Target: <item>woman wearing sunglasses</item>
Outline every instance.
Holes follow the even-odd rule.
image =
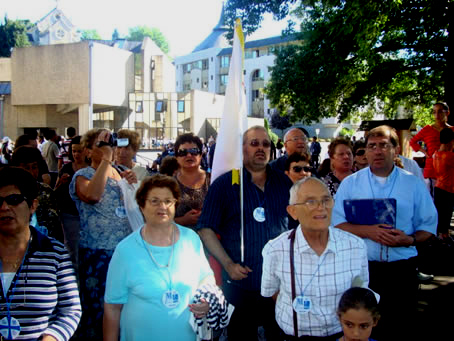
[[[353,148],[354,162],[353,168],[357,171],[362,169],[368,167],[368,162],[365,152],[366,154],[366,145],[364,141],[358,141],[354,144]]]
[[[294,153],[288,157],[285,163],[285,173],[290,179],[294,183],[304,178],[312,176],[312,170],[309,164],[309,157],[305,154]]]
[[[38,204],[37,196],[38,192],[37,182],[31,174],[24,169],[12,167],[6,167],[0,170],[0,340],[9,340],[13,339],[54,341],[59,340],[69,340],[76,329],[81,316],[81,309],[77,284],[73,267],[68,253],[65,249],[63,244],[52,238],[45,236],[29,225],[31,217],[37,208]]]
[[[191,133],[187,133],[179,136],[176,141],[174,146],[175,154],[180,167],[175,177],[179,185],[181,193],[181,198],[175,214],[175,221],[179,224],[187,227],[194,228],[201,213],[202,206],[207,192],[210,181],[208,173],[201,169],[202,151],[203,145],[201,139]]]
[[[191,301],[198,287],[207,283],[214,284],[214,277],[204,253],[202,244],[197,234],[191,230],[174,223],[175,211],[180,199],[179,186],[174,178],[160,174],[144,179],[136,194],[136,199],[145,219],[145,225],[120,242],[116,248],[109,266],[106,288],[104,314],[104,341],[132,340],[139,341],[143,340],[196,341],[196,335],[189,323],[191,314],[201,319],[208,313],[210,306],[205,300],[195,304]]]

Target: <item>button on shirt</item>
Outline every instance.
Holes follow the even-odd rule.
[[[266,243],[288,229],[288,217],[286,209],[289,201],[289,190],[292,184],[286,175],[273,170],[267,165],[267,174],[264,192],[252,182],[251,175],[245,168],[243,169],[244,191],[244,264],[253,270],[246,278],[240,281],[232,281],[232,285],[240,285],[243,289],[259,291],[262,269],[262,258],[261,251]],[[220,241],[225,250],[234,263],[241,263],[241,257],[240,246],[241,242],[240,235],[240,186],[236,184],[232,185],[232,172],[229,171],[216,179],[210,186],[204,202],[202,213],[198,221],[197,230],[204,228],[210,228],[222,237]],[[263,207],[265,212],[265,222],[259,222],[253,218],[253,211],[258,207]],[[230,280],[228,275],[223,269],[223,280]]]
[[[298,336],[329,336],[342,331],[336,312],[339,300],[344,292],[351,287],[353,280],[359,276],[363,282],[363,286],[368,287],[368,264],[365,244],[361,239],[349,233],[336,228],[330,227],[327,247],[321,256],[317,255],[304,238],[301,227],[298,227],[295,238],[294,250],[295,280],[296,295],[304,295],[311,299],[312,309],[306,313],[297,313],[298,323]],[[294,335],[291,281],[290,256],[290,230],[271,241],[267,243],[262,253],[264,261],[261,289],[261,296],[270,297],[278,291],[279,293],[276,304],[276,320],[282,330],[288,335]]]
[[[335,196],[335,204],[332,217],[332,223],[335,227],[339,224],[347,222],[344,209],[344,200],[353,199],[368,199],[395,198],[397,202],[397,211],[396,228],[401,230],[408,235],[412,235],[417,231],[425,231],[435,234],[437,225],[437,212],[429,193],[423,181],[406,171],[397,167],[395,167],[382,185],[368,167],[349,176],[343,180]],[[416,247],[412,246],[408,247],[388,247],[366,238],[364,240],[367,247],[369,261],[394,261],[407,259],[417,256],[417,252]]]

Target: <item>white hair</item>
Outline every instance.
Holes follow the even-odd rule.
[[[296,203],[298,198],[298,193],[301,186],[308,181],[315,181],[319,183],[325,188],[328,193],[330,193],[328,188],[324,182],[319,179],[315,177],[306,177],[298,181],[291,187],[290,192],[289,205],[292,205]]]

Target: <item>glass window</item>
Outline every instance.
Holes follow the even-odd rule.
[[[229,65],[230,57],[228,56],[222,56],[221,59],[221,67],[229,67]]]
[[[228,75],[220,75],[220,81],[221,85],[226,85],[228,81]]]
[[[252,77],[252,81],[259,81],[264,80],[264,75],[262,70],[260,70],[258,69],[254,71]]]
[[[184,113],[185,109],[185,101],[183,100],[178,100],[177,103],[177,112],[180,113]]]
[[[155,111],[159,113],[164,111],[164,104],[162,100],[158,100],[157,102],[156,100],[156,109]]]
[[[135,107],[135,112],[138,113],[143,113],[143,101],[137,101]]]

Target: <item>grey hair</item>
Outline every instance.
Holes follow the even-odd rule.
[[[283,139],[284,143],[287,142],[287,138],[290,133],[291,132],[295,130],[298,130],[302,132],[304,139],[305,137],[306,144],[307,142],[307,137],[305,133],[299,128],[298,127],[294,127],[294,128],[289,129],[285,134]]]
[[[296,203],[298,198],[298,193],[301,186],[308,181],[315,181],[319,183],[325,188],[328,193],[330,193],[329,189],[323,181],[315,177],[307,177],[298,181],[291,187],[290,192],[289,205],[292,205]]]

